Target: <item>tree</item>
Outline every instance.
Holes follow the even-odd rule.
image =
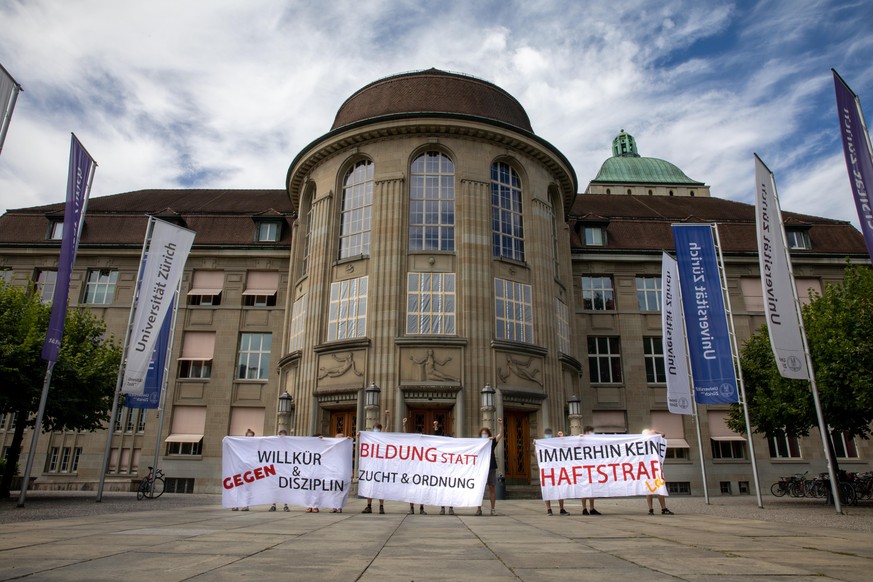
[[[873,271],[866,267],[847,265],[842,284],[828,284],[821,295],[812,294],[810,303],[803,307],[802,314],[814,367],[824,418],[833,435],[842,432],[849,438],[860,437],[866,439],[870,437],[873,418]],[[786,379],[780,376],[772,352],[766,326],[762,326],[745,343],[741,352],[741,360],[750,420],[754,432],[771,436],[783,432],[790,436],[807,436],[817,421],[809,382]],[[741,407],[734,405],[727,424],[735,431],[746,432]]]
[[[94,431],[104,427],[111,406],[122,350],[111,337],[107,339],[105,323],[85,309],[70,309],[67,315],[60,353],[55,367],[42,425],[44,431],[70,430],[79,431]],[[47,331],[50,309],[41,303],[37,295],[0,282],[0,386],[0,414],[17,413],[18,420],[0,484],[0,497],[9,497],[11,484],[20,455],[24,429],[34,425],[46,371],[46,362],[41,359],[41,350]]]

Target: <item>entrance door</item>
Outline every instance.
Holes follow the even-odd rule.
[[[407,431],[411,433],[417,433],[434,435],[434,427],[433,423],[436,421],[443,435],[449,436],[453,435],[453,419],[451,409],[441,409],[415,408],[409,407],[407,418],[408,418]]]
[[[530,450],[531,445],[529,423],[529,413],[522,411],[504,410],[504,417],[504,447],[505,475],[507,479],[515,479],[522,480],[525,485],[530,483]]]
[[[329,433],[323,436],[330,437],[334,437],[337,433],[342,433],[348,436],[355,438],[357,431],[357,411],[354,409],[346,410],[334,410],[330,412]]]

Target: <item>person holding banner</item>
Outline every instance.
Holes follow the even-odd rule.
[[[250,428],[249,427],[246,431],[245,436],[247,437],[251,437],[255,436],[255,432]],[[249,507],[247,506],[242,508],[234,507],[233,506],[232,511],[249,511]]]
[[[674,515],[674,513],[666,507],[665,497],[659,494],[657,496],[662,515]],[[651,494],[646,495],[646,499],[648,510],[648,515],[654,515],[653,502],[655,495]],[[658,434],[664,437],[664,433],[651,429],[646,429],[642,431],[642,435],[649,435]]]
[[[367,505],[361,513],[372,513],[372,498],[367,498]],[[373,428],[373,432],[382,432],[383,426],[381,423],[376,423]],[[384,514],[384,499],[379,499],[379,514]],[[386,409],[385,413],[386,419],[386,424],[390,425],[390,411]],[[357,433],[358,438],[360,438],[360,432]]]
[[[602,514],[594,508],[595,498],[581,498],[583,510],[582,516],[586,516],[590,515],[593,516],[597,516]],[[583,426],[583,435],[589,435],[594,434],[594,427],[590,425]],[[588,507],[590,504],[590,510]]]
[[[564,508],[564,499],[558,500],[559,504],[559,514],[563,516],[570,515]],[[547,516],[552,516],[553,512],[551,506],[551,500],[544,500],[547,511]],[[553,438],[553,432],[551,428],[546,428],[544,431],[544,439],[549,439]],[[558,433],[558,437],[564,437],[563,432],[559,431]]]
[[[283,429],[278,432],[278,436],[282,436],[284,437],[288,436],[288,435],[287,431]],[[276,510],[276,503],[274,502],[271,506],[268,511],[273,512],[277,511]],[[286,502],[284,505],[283,511],[286,512],[290,512],[289,506]]]
[[[490,428],[486,427],[481,427],[480,434],[481,438],[490,440],[490,459],[489,470],[486,485],[488,487],[490,500],[490,515],[494,516],[497,515],[495,507],[496,495],[496,474],[498,466],[495,453],[496,446],[503,435],[503,418],[496,418],[500,429],[496,436],[492,436]],[[482,516],[482,509],[480,505],[475,514],[477,516]]]
[[[408,515],[415,515],[415,510],[414,503],[410,503],[410,507]],[[407,432],[407,425],[408,419],[404,417],[402,421],[403,423],[403,433]],[[420,504],[419,509],[419,515],[425,515],[427,514],[424,508],[424,504]],[[438,423],[434,420],[434,427],[436,430]]]

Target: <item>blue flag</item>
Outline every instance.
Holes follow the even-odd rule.
[[[703,404],[723,404],[739,402],[736,374],[732,354],[726,310],[722,293],[721,281],[711,225],[673,225],[673,230],[683,308],[696,402]]]
[[[143,394],[125,394],[125,400],[124,405],[129,408],[141,408],[154,409],[159,407],[160,398],[163,382],[173,317],[174,302],[171,300],[168,313],[160,329],[151,357],[145,379]]]

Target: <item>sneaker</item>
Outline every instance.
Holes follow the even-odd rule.
[[[385,514],[384,508],[381,504],[379,507],[379,514]]]
[[[674,513],[668,509],[666,508],[665,508],[661,510],[661,514],[664,515],[674,515]]]
[[[439,515],[445,515],[445,507],[441,507],[440,512],[439,510]]]
[[[362,511],[362,513],[367,514],[372,513],[372,507],[369,505],[367,505]]]
[[[235,511],[239,511],[239,508],[238,507],[234,507],[230,510]]]
[[[268,511],[271,512],[275,512],[276,510],[276,505],[271,505],[271,506]]]
[[[476,512],[475,515],[478,516],[482,516],[482,511],[481,507],[479,507]]]
[[[592,508],[589,512],[590,515],[594,516],[603,515],[595,509]]]
[[[588,516],[589,514],[588,510],[584,508],[583,509],[582,515],[584,516]]]
[[[498,515],[495,508],[490,510],[490,515],[492,516],[496,516]]]
[[[285,504],[283,510],[285,512],[290,512],[290,510],[287,504]]]
[[[448,514],[451,515],[455,515],[455,513],[453,509],[453,507],[449,507]]]
[[[654,511],[653,509],[649,509],[648,511],[648,515],[654,515]]]
[[[552,516],[553,514],[552,509],[550,508],[548,509],[547,510],[547,514],[548,516]]]
[[[563,516],[567,515],[571,515],[566,510],[562,508],[559,513],[559,514]]]
[[[244,507],[240,510],[245,512],[249,511],[249,507]]]

